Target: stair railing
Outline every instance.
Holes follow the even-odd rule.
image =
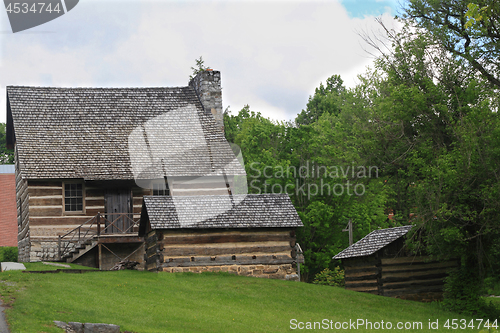
[[[97,212],[97,215],[95,216],[63,235],[58,235],[58,260],[61,260],[70,253],[72,249],[92,238],[96,236],[99,236],[104,233],[109,234],[129,234],[138,232],[139,220],[134,221],[132,213],[116,213],[108,214],[116,217],[111,221],[104,216]],[[124,227],[120,227],[117,223],[120,221],[127,222]],[[118,229],[117,233],[113,228]],[[104,224],[104,228],[102,228],[102,224]]]
[[[62,258],[66,255],[75,247],[89,239],[90,239],[99,233],[99,228],[100,212],[98,214],[70,231],[63,235],[58,235],[58,260],[62,260]],[[97,231],[92,227],[97,224]]]
[[[134,221],[132,213],[112,213],[111,215],[116,218],[111,221],[104,217],[105,228],[100,233],[109,233],[107,234],[114,233],[123,234],[136,233],[138,230],[140,219]],[[116,224],[121,221],[124,222],[124,226],[121,227]],[[112,229],[115,228],[119,230],[119,232],[116,232]]]

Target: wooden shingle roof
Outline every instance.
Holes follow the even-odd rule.
[[[10,141],[15,140],[18,153],[21,176],[26,179],[79,178],[91,180],[152,178],[167,176],[205,176],[212,174],[246,175],[243,167],[233,161],[235,157],[223,134],[217,127],[213,116],[204,112],[201,103],[192,87],[159,88],[53,88],[9,86],[7,90],[8,124],[14,131]]]
[[[242,228],[265,227],[299,227],[303,225],[290,199],[287,194],[249,194],[247,195],[232,195],[178,196],[144,196],[141,220],[141,229],[148,218],[152,229],[205,228]]]
[[[359,257],[371,255],[399,238],[407,234],[412,227],[412,225],[406,226],[375,230],[370,233],[360,240],[347,248],[332,258],[335,259],[342,259],[354,257]]]

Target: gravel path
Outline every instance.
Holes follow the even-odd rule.
[[[0,333],[10,333],[10,332],[8,328],[7,321],[6,323],[4,312],[3,313],[4,307],[2,307],[2,303],[0,299]]]

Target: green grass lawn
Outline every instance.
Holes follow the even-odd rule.
[[[46,262],[45,264],[41,262],[35,262],[33,263],[23,263],[25,266],[27,271],[48,271],[62,269],[70,269],[91,270],[95,270],[97,269],[93,268],[76,264],[56,262],[52,263],[57,265],[51,265],[50,266],[51,262]],[[70,266],[70,268],[58,266],[58,265],[62,265],[60,264]]]
[[[347,322],[360,319],[379,323],[383,320],[385,325],[389,321],[395,326],[397,322],[422,322],[422,329],[392,329],[396,332],[464,332],[479,331],[470,329],[462,330],[444,329],[446,319],[466,319],[470,324],[470,318],[440,310],[439,304],[426,304],[383,297],[349,291],[339,288],[295,282],[244,277],[225,274],[154,273],[135,271],[91,272],[83,274],[29,274],[18,271],[0,273],[0,294],[9,307],[6,312],[12,333],[63,332],[53,325],[53,320],[117,324],[124,330],[141,333],[156,332],[274,332],[311,331],[291,328],[291,320],[296,318],[296,323],[319,322],[326,320],[336,322]],[[439,330],[428,329],[429,321],[439,321]],[[360,326],[357,331],[380,333],[381,329],[366,329]],[[344,331],[333,329],[327,331],[338,332]]]

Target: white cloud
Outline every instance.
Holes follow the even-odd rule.
[[[239,1],[162,1],[120,2],[104,0],[81,2],[68,14],[45,25],[32,29],[34,33],[2,34],[0,38],[3,51],[0,70],[0,121],[5,121],[5,85],[96,86],[186,86],[195,59],[202,55],[206,64],[222,72],[223,97],[224,107],[230,104],[233,111],[237,111],[247,104],[254,110],[274,119],[291,119],[304,108],[308,97],[321,82],[333,74],[340,74],[349,86],[371,60],[363,50],[361,38],[356,33],[360,28],[373,29],[377,25],[372,17],[361,19],[351,19],[342,5],[336,1],[269,1],[265,2]],[[107,5],[95,13],[96,6],[103,3]],[[45,34],[40,31],[54,31]]]

